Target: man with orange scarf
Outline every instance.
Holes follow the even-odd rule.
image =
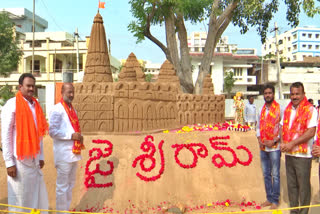
[[[313,156],[316,157],[320,157],[320,120],[318,117],[318,124],[316,133],[315,138],[315,142],[313,146],[312,153]],[[319,179],[319,186],[320,184],[320,163],[319,166],[319,173],[318,171]]]
[[[8,204],[18,206],[40,209],[48,209],[48,197],[41,169],[44,165],[42,138],[46,134],[48,127],[47,123],[40,105],[33,96],[35,89],[35,79],[33,75],[29,73],[23,73],[19,79],[19,90],[14,98],[9,99],[2,109],[1,116],[1,134],[3,149],[3,155],[8,175],[7,179],[8,185]],[[9,207],[9,211],[29,212],[29,210],[11,207]]]
[[[291,207],[294,207],[310,205],[311,193],[310,175],[311,171],[311,167],[313,138],[315,134],[317,123],[317,112],[313,106],[308,102],[304,90],[304,85],[300,82],[295,82],[290,87],[290,97],[291,101],[285,109],[283,119],[281,120],[282,132],[280,150],[285,153],[285,158],[287,182],[288,194],[289,202]],[[307,207],[302,209],[295,209],[290,211],[291,214],[299,213],[302,214],[307,214],[309,209]]]
[[[49,129],[49,133],[54,142],[54,161],[57,172],[56,191],[56,209],[65,211],[69,210],[72,197],[72,192],[76,179],[77,162],[81,159],[81,150],[84,149],[83,140],[80,129],[79,121],[75,110],[71,104],[74,98],[74,86],[70,83],[63,83],[61,90],[62,98],[60,102],[54,106],[50,113],[49,120],[50,127]]]
[[[279,136],[280,122],[283,114],[283,110],[281,107],[274,99],[275,89],[273,85],[266,84],[263,89],[263,92],[265,103],[263,107],[259,109],[257,121],[257,136],[260,148],[260,156],[265,186],[266,196],[267,200],[260,206],[271,206],[271,209],[275,209],[279,206],[280,188],[280,159],[281,155],[280,150],[280,134]]]

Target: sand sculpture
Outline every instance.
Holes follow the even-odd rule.
[[[195,95],[183,93],[180,88],[180,83],[173,66],[169,61],[165,61],[160,70],[158,82],[153,83],[145,82],[143,70],[136,57],[133,53],[130,54],[120,73],[118,82],[113,82],[111,71],[105,32],[101,15],[98,12],[94,19],[94,23],[92,27],[83,83],[79,83],[75,84],[76,93],[74,105],[78,112],[79,117],[82,130],[85,133],[130,132],[177,128],[184,125],[199,123],[211,123],[222,122],[225,120],[224,111],[224,95],[214,95],[212,80],[210,76],[206,77],[204,82],[203,95]]]

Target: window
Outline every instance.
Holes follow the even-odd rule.
[[[195,52],[199,52],[199,47],[195,47],[194,50],[195,48]]]
[[[297,59],[296,55],[293,55],[293,60],[296,60]]]
[[[312,49],[312,45],[308,45],[308,49]]]
[[[271,48],[271,44],[269,44],[269,48]]]
[[[304,44],[301,46],[304,48],[306,48],[306,45]]]
[[[306,33],[302,33],[302,37],[305,37],[306,35]]]
[[[291,37],[288,37],[288,41],[292,40],[291,39]]]
[[[290,52],[291,51],[291,47],[288,47],[288,51]]]
[[[312,38],[312,34],[309,33],[308,36],[308,38]]]
[[[297,49],[297,45],[293,45],[293,49],[296,50]]]
[[[319,39],[317,38],[319,38],[319,34],[315,34],[315,38]]]
[[[40,72],[40,60],[34,60],[34,70],[33,68],[34,72]],[[32,60],[30,60],[30,74],[32,70]]]
[[[194,41],[194,45],[199,45],[200,44],[199,39],[195,39]]]
[[[297,34],[294,34],[293,37],[293,39],[297,39]]]
[[[205,49],[205,48],[203,46],[202,51],[203,53]]]
[[[319,45],[315,45],[315,49],[319,50]]]
[[[234,76],[242,76],[242,68],[234,68]]]
[[[279,40],[279,45],[283,44],[283,40]]]

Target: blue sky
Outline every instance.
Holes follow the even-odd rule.
[[[107,35],[107,39],[111,39],[111,54],[119,59],[127,58],[130,53],[134,52],[137,58],[151,61],[157,63],[161,63],[166,59],[160,48],[147,39],[141,43],[136,44],[136,40],[133,36],[127,29],[128,24],[133,20],[130,11],[130,7],[127,0],[105,0],[106,9],[100,9],[100,13],[104,20],[104,24]],[[66,31],[72,34],[77,26],[82,40],[90,35],[93,19],[97,12],[98,0],[36,0],[36,14],[47,20],[49,24],[47,31]],[[253,28],[243,35],[240,34],[240,29],[230,24],[223,36],[228,36],[230,44],[238,44],[238,48],[256,48],[258,55],[260,54],[261,44],[260,38],[257,33]],[[15,8],[24,7],[31,11],[33,8],[33,0],[0,0],[0,7],[5,8]],[[281,5],[282,10],[280,10],[270,24],[271,29],[274,25],[274,21],[277,21],[280,33],[290,29],[288,23],[285,18],[285,7]],[[318,15],[313,18],[309,18],[305,15],[301,13],[299,26],[313,26],[320,27],[320,16]],[[152,33],[162,41],[165,41],[164,27],[152,28]],[[194,25],[188,24],[187,29],[188,33],[195,31],[205,31],[203,24]],[[270,33],[267,35],[271,36],[275,33]]]

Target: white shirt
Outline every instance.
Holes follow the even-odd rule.
[[[1,136],[3,153],[3,157],[7,168],[16,165],[17,158],[16,147],[16,122],[15,118],[16,114],[16,97],[9,99],[2,109],[1,116]],[[43,143],[41,138],[40,141],[40,153],[34,158],[26,158],[19,161],[28,166],[33,166],[34,164],[38,165],[40,160],[44,160],[43,151]],[[30,102],[26,100],[29,106],[32,113],[35,124],[37,127],[35,108],[35,103],[31,104]]]
[[[257,121],[256,136],[259,137],[260,137],[260,120],[262,112],[263,107],[262,107],[258,109],[260,110],[259,111],[257,115]],[[270,148],[266,146],[265,149],[266,152],[276,151],[280,149],[280,144],[279,142],[277,148]],[[280,104],[280,118],[282,118],[283,117],[284,109]],[[268,113],[269,115],[269,109],[266,105],[266,111],[265,118],[266,120]],[[280,139],[280,136],[279,137]]]
[[[286,153],[286,155],[294,156],[297,157],[310,158],[312,157],[311,150],[312,152],[312,147],[314,140],[314,138],[311,138],[308,142],[308,150],[306,154],[297,153],[295,154]],[[316,109],[314,107],[313,112],[311,118],[307,127],[308,128],[318,127],[317,126],[318,118],[318,114]],[[289,128],[291,128],[292,124],[296,114],[296,107],[295,109],[292,105],[291,115],[290,116],[290,121]],[[282,127],[283,125],[283,117],[280,123],[281,125]],[[293,138],[296,139],[296,138],[297,137]]]
[[[251,104],[248,102],[245,107],[244,118],[245,122],[256,122],[256,108],[255,104]]]
[[[74,142],[71,138],[72,134],[75,133],[71,123],[67,114],[62,104],[60,102],[54,106],[51,111],[49,115],[49,135],[53,138],[54,146],[53,145],[54,153],[54,158],[55,164],[62,162],[73,162],[81,160],[81,155],[77,155],[72,152]]]

